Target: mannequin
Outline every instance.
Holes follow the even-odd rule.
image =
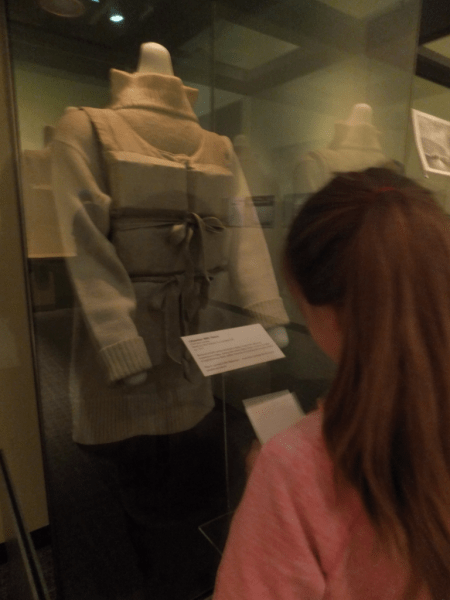
[[[181,156],[179,162],[173,161],[169,166],[184,165],[185,157],[195,156],[202,144],[206,147],[200,157],[205,164],[217,165],[218,175],[224,182],[216,208],[220,213],[224,199],[230,195],[230,181],[241,198],[249,196],[245,181],[229,141],[217,135],[202,131],[191,108],[198,91],[182,85],[181,81],[174,76],[169,53],[159,43],[142,44],[137,72],[131,75],[113,70],[111,76],[113,98],[109,107],[110,117],[120,116],[128,127],[118,137],[128,140],[125,151],[142,153],[146,151],[164,161],[166,157]],[[53,157],[53,180],[55,185],[64,242],[75,253],[85,252],[96,278],[93,282],[112,281],[112,292],[118,285],[134,310],[135,298],[128,276],[104,237],[110,235],[111,215],[105,208],[112,205],[101,158],[93,134],[93,124],[85,111],[77,109],[68,109],[58,127],[55,137]],[[111,382],[140,383],[153,369],[139,340],[120,365],[109,365]],[[238,270],[246,266],[239,255],[232,257],[238,267],[233,279],[243,282],[254,272],[254,259],[262,253],[261,265],[268,257],[262,233],[255,228],[252,220],[252,227],[246,231],[232,231],[241,247],[251,252],[251,273]],[[275,314],[267,316],[265,324],[268,328],[288,320],[279,298],[271,269],[266,269],[264,286],[252,282],[255,305],[275,305]],[[82,431],[80,426],[75,432],[75,440],[84,443],[106,443],[129,436],[130,432],[102,433]],[[86,273],[77,278],[77,270],[83,268],[73,260],[70,266],[83,310],[89,316],[91,297],[83,286]],[[88,319],[87,324],[101,348],[106,345],[105,351],[111,346],[111,339],[100,340],[96,331],[97,323]],[[172,433],[172,428],[165,423],[164,427],[146,431],[141,427],[135,430],[136,434],[151,434]],[[197,212],[207,213],[211,208],[205,203],[211,201],[209,191],[204,198],[199,198]],[[134,338],[133,321],[127,318],[126,340]],[[170,102],[170,117],[165,117],[168,108],[157,104]],[[110,169],[113,179],[121,164],[120,159],[117,168]],[[114,270],[108,269],[109,261],[115,261]],[[116,149],[108,150],[109,156],[118,154]],[[151,180],[145,191],[155,188]],[[108,391],[108,395],[118,392],[116,387]],[[80,155],[89,161],[79,164]],[[170,177],[163,180],[164,186],[171,182]],[[98,246],[92,249],[88,243],[95,242]],[[267,286],[273,296],[273,300],[267,295]],[[108,351],[106,358],[109,362],[113,358]],[[128,365],[130,361],[142,366],[138,370],[137,365]],[[105,296],[105,302],[111,302],[110,296]],[[173,171],[178,178],[179,168]],[[253,243],[256,251],[250,250]]]
[[[228,200],[250,196],[242,172],[229,139],[202,129],[192,108],[197,93],[174,76],[168,52],[157,44],[143,44],[136,74],[111,70],[111,101],[107,109],[69,108],[58,125],[53,143],[52,174],[63,242],[74,254],[67,262],[78,301],[71,382],[71,398],[73,409],[73,438],[85,452],[101,456],[117,470],[118,492],[129,521],[137,552],[151,581],[152,598],[187,597],[193,590],[182,589],[183,581],[176,569],[183,563],[192,573],[205,562],[192,550],[197,542],[199,525],[224,513],[222,426],[209,383],[187,355],[179,336],[197,332],[203,308],[216,287],[227,290],[227,280],[237,291],[243,310],[269,330],[289,322],[276,283],[267,246],[250,206],[244,206],[242,227],[227,227]]]
[[[380,134],[372,124],[372,108],[366,104],[355,104],[347,120],[335,122],[334,138],[326,149],[309,152],[301,158],[294,170],[294,193],[312,193],[317,191],[325,185],[333,176],[337,172],[356,171],[388,163],[389,159],[383,154],[379,139]]]
[[[79,400],[75,401],[74,440],[80,443],[108,443],[137,435],[174,433],[192,427],[211,410],[213,403],[208,381],[198,376],[194,385],[186,381],[178,366],[164,360],[161,342],[151,337],[147,342],[139,334],[132,314],[143,300],[136,299],[136,286],[109,240],[111,236],[123,239],[130,230],[113,219],[109,207],[118,204],[107,192],[109,186],[121,186],[124,178],[129,177],[135,189],[131,197],[125,189],[125,203],[132,203],[138,185],[142,208],[147,205],[148,190],[155,190],[154,167],[147,169],[140,159],[130,163],[122,161],[120,152],[149,153],[161,168],[159,195],[166,198],[161,206],[185,206],[185,201],[179,200],[181,191],[169,192],[168,185],[183,186],[185,157],[193,156],[199,164],[198,177],[191,168],[188,173],[195,186],[195,213],[204,215],[212,214],[222,222],[227,219],[223,200],[236,193],[239,197],[249,197],[245,180],[229,140],[201,129],[191,106],[196,93],[174,76],[150,72],[153,56],[157,71],[172,72],[170,57],[165,49],[156,44],[144,44],[139,63],[144,72],[129,74],[112,70],[111,77],[113,98],[109,109],[68,109],[57,129],[53,146],[53,180],[60,219],[63,242],[77,256],[68,263],[88,332],[94,343],[79,355],[87,361],[88,351],[92,358],[79,372],[86,383],[75,382],[75,392]],[[224,238],[221,244],[230,248],[228,273],[242,298],[242,306],[269,330],[289,321],[279,295],[263,234],[250,215],[243,220],[253,223],[250,227],[234,228],[224,234],[206,233],[208,249],[204,256],[217,255],[217,239]],[[155,387],[158,402],[149,406],[146,402],[135,419],[132,414],[123,414],[122,390],[115,382],[130,384],[143,394],[142,384]],[[111,132],[112,143],[126,144],[119,151],[113,146],[106,149],[105,161],[114,160],[109,183],[92,129]],[[159,363],[166,365],[170,371],[177,368],[181,388],[166,387],[172,377],[162,374]],[[107,368],[109,388],[101,386],[93,366],[99,362]],[[182,343],[171,336],[169,352],[179,364],[185,360],[180,354]],[[182,389],[186,399],[164,400],[176,389]],[[144,312],[141,317],[155,319],[155,325],[147,324],[147,328],[159,328],[156,314]],[[93,415],[89,396],[99,399]],[[219,257],[212,267],[220,270],[224,259]],[[167,294],[167,285],[161,282],[159,294]],[[94,124],[92,118],[105,119],[109,119],[106,123]],[[215,273],[212,287],[222,277]],[[160,252],[159,246],[152,251],[155,256]],[[88,265],[90,280],[85,279]],[[170,414],[166,414],[166,406],[171,406]],[[172,324],[169,316],[165,328]],[[143,284],[138,282],[139,294]],[[161,297],[166,306],[169,300]],[[114,128],[121,129],[116,136]]]

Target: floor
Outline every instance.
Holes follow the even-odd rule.
[[[50,600],[57,600],[57,594],[55,578],[53,554],[51,546],[46,546],[36,551],[39,563],[47,588]],[[8,563],[4,563],[0,565],[0,600],[17,600],[13,595],[10,582],[10,568]]]
[[[37,555],[41,571],[44,578],[50,600],[60,600],[61,596],[58,597],[55,576],[55,570],[53,552],[51,546],[46,546],[37,550]],[[10,582],[10,571],[8,563],[4,563],[0,565],[0,600],[17,600],[12,594]],[[204,594],[196,600],[212,600],[212,595],[208,594],[205,596]],[[140,597],[136,594],[136,600]]]
[[[52,547],[50,546],[46,546],[38,550],[37,551],[38,559],[47,588],[49,594],[50,600],[57,600],[57,593],[55,577],[54,563]]]

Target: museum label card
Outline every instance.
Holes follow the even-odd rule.
[[[295,395],[287,390],[264,395],[242,401],[250,421],[259,440],[263,444],[276,434],[284,430],[299,421],[305,415]]]
[[[270,336],[260,324],[244,326],[181,337],[204,376],[209,376],[278,359],[285,356]]]

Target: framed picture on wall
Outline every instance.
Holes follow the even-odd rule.
[[[413,109],[412,110],[412,118],[416,144],[419,155],[424,171],[450,176],[450,122],[432,115]]]

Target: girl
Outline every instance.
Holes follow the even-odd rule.
[[[285,248],[285,272],[293,296],[298,302],[314,340],[338,365],[336,377],[321,407],[264,445],[253,468],[243,500],[235,516],[217,578],[214,600],[450,600],[450,220],[426,189],[386,169],[372,168],[364,172],[341,174],[306,202],[292,225]]]

